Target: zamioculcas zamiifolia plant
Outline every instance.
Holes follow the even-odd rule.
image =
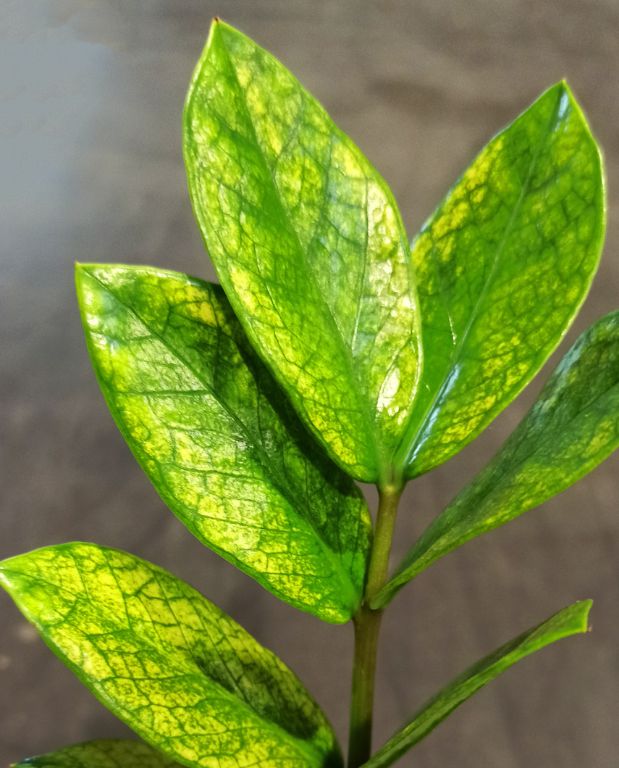
[[[529,383],[561,340],[588,292],[601,252],[606,219],[601,155],[568,85],[553,85],[482,150],[410,244],[400,214],[386,183],[318,103],[277,60],[235,29],[216,20],[191,82],[185,108],[183,145],[193,209],[221,285],[156,268],[95,264],[77,265],[77,292],[90,356],[107,404],[138,462],[172,511],[198,539],[287,603],[330,623],[354,623],[355,640],[348,767],[382,768],[393,763],[475,692],[518,660],[556,640],[586,630],[590,601],[576,602],[502,646],[441,690],[373,755],[371,749],[374,680],[380,618],[397,591],[453,549],[533,508],[566,488],[604,460],[619,445],[619,311],[603,317],[581,336],[559,364],[524,420],[493,459],[429,526],[391,575],[388,564],[398,502],[406,482],[442,464],[472,441]],[[171,574],[130,554],[87,543],[68,543],[14,557],[0,563],[0,582],[57,655],[142,741],[100,741],[75,746],[21,763],[39,768],[239,768],[341,768],[343,755],[327,719],[293,672],[201,594]],[[355,480],[378,485],[379,501],[374,524]]]

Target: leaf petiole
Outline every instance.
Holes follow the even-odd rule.
[[[390,555],[398,506],[402,491],[402,485],[387,485],[379,488],[379,500],[374,537],[370,558],[364,600],[354,619],[355,641],[352,682],[348,761],[348,768],[357,768],[365,763],[371,756],[371,749],[374,691],[378,643],[383,610],[375,610],[369,607],[370,600],[384,585],[387,579]]]

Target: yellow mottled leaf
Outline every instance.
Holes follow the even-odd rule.
[[[362,592],[370,533],[369,515],[361,493],[315,444],[262,363],[253,352],[220,287],[179,274],[146,267],[78,265],[77,288],[89,351],[106,401],[132,451],[166,503],[195,536],[285,601],[330,622],[345,622],[354,614]]]
[[[147,742],[178,763],[201,768],[336,768],[342,765],[334,735],[322,712],[290,670],[231,619],[188,585],[164,570],[126,553],[83,542],[45,548],[0,562],[0,581],[27,619],[35,625],[48,645],[106,706]]]
[[[419,322],[405,230],[390,190],[352,141],[335,126],[322,107],[275,58],[230,26],[215,21],[205,50],[195,71],[186,104],[184,124],[184,151],[190,191],[197,220],[222,284],[253,345],[282,384],[303,420],[345,470],[360,480],[373,481],[391,476],[394,452],[412,411],[420,370]]]

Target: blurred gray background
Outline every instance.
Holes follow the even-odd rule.
[[[190,211],[181,156],[180,115],[187,82],[215,14],[221,15],[277,54],[323,102],[340,125],[352,135],[392,185],[412,234],[480,146],[551,83],[566,75],[583,104],[607,157],[609,224],[604,265],[571,336],[619,303],[619,0],[431,0],[368,2],[307,0],[1,0],[0,9],[0,557],[63,540],[84,539],[121,547],[164,565],[190,581],[284,658],[314,692],[345,741],[352,640],[352,628],[328,626],[281,604],[193,539],[164,507],[130,455],[107,412],[88,363],[73,293],[73,260],[148,263],[213,277]],[[376,738],[378,744],[435,689],[495,646],[577,598],[594,597],[593,634],[568,640],[527,660],[467,703],[400,764],[428,768],[617,767],[619,757],[619,465],[616,456],[578,485],[544,507],[454,553],[426,572],[397,599],[385,622],[379,672]],[[0,764],[79,740],[126,732],[50,654],[2,593],[0,597]],[[395,545],[395,557],[497,448],[522,415],[549,369],[463,454],[408,488]]]

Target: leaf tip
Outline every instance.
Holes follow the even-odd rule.
[[[74,271],[76,278],[90,273],[97,268],[98,265],[94,263],[88,263],[80,262],[76,261],[74,265]]]
[[[7,558],[0,561],[0,588],[4,589],[7,593],[11,593],[12,582],[7,573],[10,569],[10,564],[18,558],[16,557]]]
[[[82,278],[86,272],[87,265],[83,263],[75,261],[74,266],[74,274],[76,285],[79,287]]]
[[[554,85],[550,90],[558,92],[562,100],[565,96],[565,107],[561,101],[561,108],[566,110],[568,105],[584,128],[586,135],[593,146],[597,156],[600,167],[600,174],[602,187],[605,188],[604,167],[601,149],[599,144],[596,140],[584,110],[574,93],[566,78],[562,78],[559,82]]]
[[[591,611],[593,604],[593,600],[589,599],[585,599],[577,602],[560,612],[568,618],[569,634],[584,634],[592,631],[589,621]]]
[[[586,599],[580,602],[582,613],[582,633],[588,633],[592,632],[592,627],[590,623],[590,613],[593,606],[593,599]]]
[[[93,264],[88,264],[76,261],[74,265],[74,278],[76,291],[77,293],[78,301],[81,307],[81,298],[84,287],[84,282],[88,277],[94,266]]]
[[[230,29],[234,30],[235,29],[223,21],[221,17],[216,15],[212,18],[207,45],[212,41],[214,37],[219,35],[226,29]]]
[[[557,86],[558,87],[563,90],[571,94],[572,92],[571,88],[565,76],[558,81]]]
[[[75,271],[89,271],[103,265],[91,262],[83,262],[75,261]]]

